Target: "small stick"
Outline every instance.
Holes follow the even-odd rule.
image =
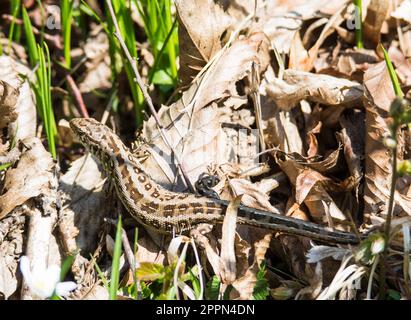
[[[164,141],[170,149],[175,157],[178,166],[189,189],[194,193],[195,190],[188,177],[181,160],[178,154],[174,151],[167,133],[164,128],[156,111],[152,102],[152,100],[140,75],[137,67],[135,59],[132,58],[128,49],[121,35],[119,26],[112,5],[111,0],[106,0],[116,31],[114,34],[118,40],[125,54],[127,59],[132,67],[133,71],[135,75],[135,79],[142,92],[143,96],[144,97],[155,120],[159,129],[161,135]]]
[[[70,73],[65,74],[65,78],[69,86],[70,90],[74,97],[78,108],[81,114],[84,118],[89,118],[89,115],[81,93],[78,87]],[[59,60],[64,64],[62,65],[66,65],[65,60],[62,56]],[[69,72],[68,71],[65,67],[64,70],[65,71]]]
[[[74,97],[80,112],[84,118],[89,118],[89,115],[80,91],[74,80],[71,75],[67,74],[66,77],[67,82],[69,86]]]

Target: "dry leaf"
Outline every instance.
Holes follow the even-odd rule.
[[[179,77],[182,82],[182,86],[190,84],[197,74],[205,65],[221,48],[221,36],[231,23],[231,18],[223,10],[223,9],[212,0],[179,0],[175,2],[180,24],[178,29],[179,33],[180,61]]]
[[[370,68],[364,75],[364,84],[366,91],[364,102],[366,109],[366,127],[365,150],[365,184],[364,197],[365,205],[364,212],[365,222],[370,223],[372,216],[384,217],[386,213],[390,190],[391,162],[391,156],[389,150],[384,143],[384,139],[390,135],[389,125],[390,121],[389,112],[390,106],[395,97],[395,95],[385,62],[383,61]],[[395,200],[396,205],[393,211],[397,214],[411,214],[411,198],[396,191]],[[399,152],[398,156],[400,159],[404,156]]]
[[[364,37],[372,42],[376,46],[380,42],[381,30],[384,22],[387,16],[389,16],[390,6],[391,1],[387,0],[370,0],[367,10],[365,20],[363,24],[363,31]]]
[[[411,2],[407,0],[403,0],[397,8],[392,12],[391,13],[391,17],[393,17],[397,19],[402,19],[409,23],[411,23]]]
[[[84,48],[84,52],[87,62],[85,63],[86,71],[79,84],[79,88],[82,93],[88,93],[97,90],[102,90],[112,88],[111,75],[110,60],[108,52],[109,50],[109,45],[107,36],[102,30],[98,34],[87,39]]]
[[[54,166],[49,153],[44,148],[41,142],[37,138],[33,138],[24,142],[25,145],[31,147],[27,151],[23,153],[16,167],[7,171],[4,184],[3,193],[0,197],[0,219],[7,215],[12,210],[17,206],[22,204],[29,199],[39,196],[41,194],[47,194],[50,187],[49,183],[52,179],[51,177],[53,174],[52,169]]]
[[[272,232],[266,232],[262,234],[262,237],[254,242],[254,255],[253,262],[242,277],[240,277],[232,284],[235,290],[230,293],[230,299],[250,300],[253,299],[253,294],[255,286],[257,279],[257,274],[261,263],[265,258],[266,251],[269,247],[272,236]]]
[[[26,219],[23,210],[15,210],[0,222],[0,299],[7,299],[14,294],[18,286],[18,280],[16,275],[18,268],[18,260],[23,252],[23,245],[25,241],[24,236],[24,231]]]
[[[0,129],[4,128],[10,123],[16,121],[17,117],[17,113],[15,110],[15,106],[17,101],[18,95],[18,90],[17,90],[6,82],[0,79]]]
[[[293,113],[288,111],[283,111],[271,102],[271,104],[268,103],[268,99],[262,99],[267,101],[263,105],[265,110],[263,114],[263,118],[266,119],[266,127],[264,131],[265,135],[265,140],[271,144],[288,153],[294,152],[303,153],[303,144],[297,125],[296,119]]]
[[[107,200],[105,193],[107,190],[104,186],[104,181],[98,163],[90,156],[83,156],[72,163],[70,168],[65,175],[61,177],[60,182],[61,196],[63,204],[62,217],[60,223],[60,229],[64,236],[65,245],[68,252],[74,252],[81,248],[81,254],[86,257],[95,250],[99,233],[103,222],[103,218],[113,212],[113,208]]]
[[[305,49],[301,40],[301,38],[299,32],[296,32],[292,41],[290,49],[289,68],[292,69],[305,71],[309,71],[312,67],[311,61],[309,58],[308,52]]]
[[[275,207],[269,202],[269,198],[267,190],[262,189],[258,184],[254,184],[247,180],[243,179],[229,179],[229,186],[231,190],[235,197],[242,196],[242,204],[249,207],[272,212],[278,214],[280,213],[280,210]]]
[[[17,141],[29,138],[34,137],[36,132],[36,109],[32,92],[28,80],[23,78],[23,76],[30,76],[31,72],[27,67],[7,56],[3,55],[0,58],[0,81],[4,81],[14,89],[17,94],[14,109],[16,119],[11,121],[8,123],[9,127],[8,137],[13,137]],[[2,107],[2,103],[7,103],[7,101],[1,101],[4,97],[0,99],[0,128],[4,128],[1,123],[4,118],[2,112],[6,111]],[[3,94],[0,83],[0,98]]]
[[[234,248],[236,227],[237,221],[237,212],[241,202],[241,197],[236,197],[228,206],[224,218],[222,229],[221,252],[220,258],[221,268],[221,281],[225,284],[231,284],[236,278],[236,258]]]
[[[410,58],[406,58],[402,52],[397,48],[393,46],[391,46],[388,51],[389,56],[391,60],[394,64],[396,68],[396,73],[402,84],[407,85],[405,86],[411,85],[411,62]]]
[[[160,119],[167,131],[173,144],[173,149],[183,161],[190,180],[193,184],[203,172],[207,172],[207,166],[213,163],[225,163],[228,158],[228,151],[225,146],[225,136],[222,132],[220,127],[218,110],[215,104],[209,104],[215,100],[237,94],[235,83],[246,76],[251,69],[251,63],[257,59],[260,52],[267,54],[264,34],[256,33],[245,39],[237,41],[223,53],[219,59],[184,93],[181,99],[169,107],[163,106],[159,112]],[[184,186],[181,181],[176,182],[176,169],[170,149],[166,146],[159,132],[154,118],[150,118],[144,125],[143,135],[152,148],[150,157],[143,164],[147,172],[149,172],[155,180],[170,189],[176,185],[178,190],[183,190]]]
[[[284,110],[289,110],[297,105],[297,103],[304,99],[328,105],[352,105],[358,103],[362,95],[362,85],[348,80],[325,75],[309,73],[295,70],[287,69],[284,74],[284,80],[276,79],[269,83],[266,88],[269,95],[276,103],[278,107]]]

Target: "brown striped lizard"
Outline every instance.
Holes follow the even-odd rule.
[[[178,193],[167,190],[154,181],[144,170],[138,159],[131,151],[110,128],[91,118],[77,118],[70,121],[71,129],[89,152],[98,158],[109,177],[113,179],[116,191],[118,196],[129,213],[140,223],[149,228],[161,233],[171,234],[175,232],[186,232],[196,225],[202,223],[214,224],[223,222],[225,211],[229,202],[223,200],[211,198],[190,193]],[[316,240],[330,243],[355,244],[360,241],[354,233],[332,230],[320,225],[302,220],[247,207],[240,206],[237,217],[238,223],[292,235],[297,235],[307,237]]]

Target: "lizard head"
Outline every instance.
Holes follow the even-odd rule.
[[[121,151],[123,144],[119,137],[109,128],[105,125],[92,118],[76,118],[70,121],[70,126],[75,135],[80,141],[89,151],[103,162],[103,164],[108,163]]]

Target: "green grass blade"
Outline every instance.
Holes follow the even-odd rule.
[[[5,170],[10,167],[11,167],[12,163],[5,163],[1,165],[0,166],[0,172]]]
[[[11,23],[9,31],[8,46],[7,50],[8,54],[10,54],[11,46],[13,39],[17,38],[16,37],[15,32],[14,32],[16,24],[15,21],[20,11],[21,3],[21,1],[19,0],[12,0],[11,3],[11,11],[13,19]]]
[[[109,294],[109,299],[112,300],[117,300],[117,294],[119,285],[120,267],[120,260],[122,248],[122,223],[121,216],[120,216],[118,221],[116,233],[114,250],[113,257],[111,273],[110,289]]]
[[[62,22],[62,28],[64,48],[64,58],[66,63],[66,67],[70,70],[71,64],[71,29],[73,13],[73,2],[68,0],[62,0],[61,16]]]
[[[177,18],[176,18],[168,34],[160,50],[156,56],[155,57],[155,61],[153,67],[150,71],[149,83],[152,83],[154,75],[158,70],[159,65],[165,49],[166,47],[168,50],[169,46],[170,40],[177,25]],[[177,73],[177,68],[175,64],[176,63],[171,63],[171,56],[170,59],[170,66],[174,66],[175,67],[171,67],[172,74],[171,75],[173,79],[176,79]]]
[[[109,35],[110,32],[109,31],[105,22],[103,22],[96,12],[83,0],[81,0],[80,10],[84,13],[91,17],[92,17],[97,21],[100,26],[102,26],[106,34]]]
[[[362,20],[362,0],[354,0],[355,10],[355,19],[354,23],[355,27],[355,32],[356,44],[357,48],[362,49],[363,47],[363,39]]]
[[[395,93],[397,97],[404,97],[404,93],[402,91],[398,78],[392,63],[389,57],[387,52],[384,47],[381,44],[379,45],[383,52],[386,64],[390,77],[393,87]]]
[[[38,63],[39,59],[37,47],[32,25],[26,9],[23,6],[22,10],[22,14],[24,26],[25,33],[29,56],[31,66],[33,67]]]
[[[103,284],[108,291],[109,292],[110,292],[109,289],[110,291],[109,286],[109,284],[107,280],[102,271],[98,265],[95,260],[93,260],[94,264],[94,265],[99,276],[103,283]]]
[[[131,12],[127,6],[125,0],[120,0],[118,1],[112,1],[113,8],[119,27],[121,35],[132,57],[136,62],[138,58],[137,51],[137,44],[134,32],[134,24],[131,16]],[[137,126],[141,124],[143,119],[144,103],[144,98],[135,80],[135,76],[131,64],[125,57],[117,41],[109,41],[110,47],[112,51],[111,56],[115,57],[117,51],[122,56],[123,62],[129,84],[135,108],[135,113],[137,122]],[[110,30],[114,33],[115,29],[109,13],[107,17]],[[108,7],[105,12],[109,12]]]
[[[74,261],[75,257],[74,253],[73,255],[68,255],[67,257],[62,264],[60,274],[60,281],[64,281],[64,279],[66,275],[70,269]]]

